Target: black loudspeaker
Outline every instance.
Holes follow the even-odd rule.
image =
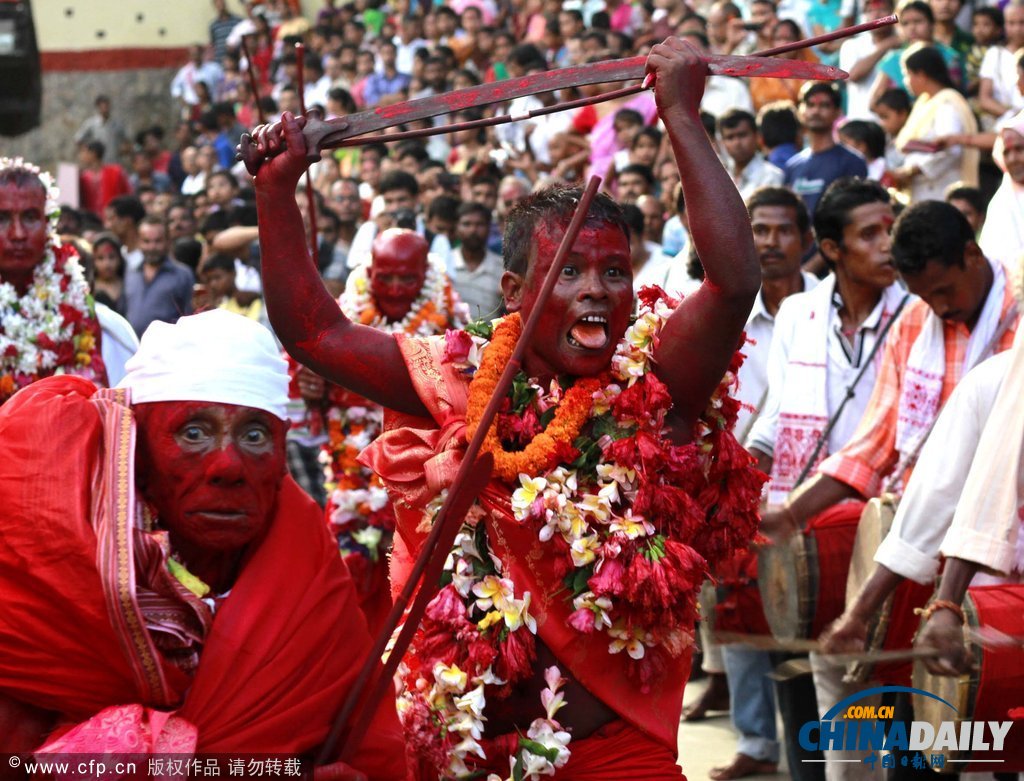
[[[33,21],[30,0],[0,0],[0,135],[9,136],[20,135],[40,125],[42,91],[39,54]]]

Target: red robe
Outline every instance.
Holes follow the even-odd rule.
[[[252,546],[233,589],[223,600],[203,640],[198,669],[192,677],[166,661],[141,621],[141,590],[176,592],[158,584],[166,570],[158,556],[153,567],[152,533],[123,522],[135,513],[125,488],[134,486],[134,426],[125,391],[100,391],[82,378],[64,376],[40,380],[0,408],[0,436],[6,455],[0,462],[0,589],[0,695],[59,713],[65,725],[73,725],[112,707],[136,702],[135,712],[145,712],[150,724],[162,723],[167,710],[194,727],[196,752],[242,751],[293,753],[313,751],[322,741],[371,644],[351,580],[322,521],[320,510],[289,477],[284,479],[274,517],[262,541]],[[392,702],[380,706],[367,738],[352,764],[373,779],[404,779],[402,738]]]
[[[506,523],[487,523],[490,544],[519,590],[535,595],[530,609],[538,624],[537,635],[579,682],[623,719],[584,740],[570,743],[571,762],[555,776],[560,779],[642,778],[651,780],[683,777],[675,761],[683,692],[690,666],[689,651],[683,652],[649,692],[644,692],[628,668],[632,661],[626,654],[609,655],[606,640],[579,633],[566,622],[572,609],[560,597],[563,587],[550,558],[537,556],[536,531],[514,522],[508,505],[510,490],[503,482],[493,480],[480,499],[489,511],[498,511]],[[360,456],[383,477],[395,501],[397,529],[391,560],[392,593],[398,594],[404,585],[426,536],[420,527],[423,506],[452,481],[466,445],[465,425],[468,379],[451,365],[443,363],[444,338],[418,339],[397,335],[413,384],[433,419],[421,419],[386,411],[385,433]],[[493,772],[507,772],[508,762],[500,759]],[[492,753],[501,754],[500,740],[491,742]]]

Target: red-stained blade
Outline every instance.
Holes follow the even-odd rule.
[[[548,71],[411,100],[350,115],[340,119],[325,121],[314,115],[308,116],[304,133],[308,150],[334,149],[346,139],[370,133],[394,126],[473,108],[509,101],[521,97],[577,86],[642,79],[645,73],[647,56],[629,58]],[[830,80],[845,78],[847,74],[837,68],[816,63],[766,57],[710,55],[706,59],[710,74],[743,77],[761,77]],[[250,173],[256,174],[260,161],[244,136],[240,151]]]

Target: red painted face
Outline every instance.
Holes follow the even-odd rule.
[[[137,475],[142,494],[154,505],[162,526],[169,530],[176,548],[208,553],[237,551],[260,537],[270,521],[285,472],[285,423],[267,412],[255,408],[205,402],[155,402],[134,406],[138,426]]]
[[[20,292],[25,292],[31,283],[34,268],[42,259],[46,245],[48,224],[45,214],[45,193],[41,184],[20,187],[14,184],[0,185],[0,280],[10,282]]]
[[[426,277],[428,247],[424,238],[410,230],[389,229],[378,236],[373,245],[371,266],[369,270],[370,290],[379,311],[391,322],[399,321],[409,312],[413,303],[419,295]]]
[[[581,229],[572,251],[564,263],[551,297],[544,308],[536,333],[524,356],[524,368],[530,376],[545,379],[559,375],[593,376],[608,368],[615,347],[627,328],[633,305],[632,274],[629,243],[623,230],[606,223],[588,223]],[[529,317],[565,230],[566,225],[540,224],[536,229],[525,280],[509,272],[503,281],[508,311],[520,311],[524,320]]]

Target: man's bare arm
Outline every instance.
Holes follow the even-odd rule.
[[[707,69],[695,49],[677,39],[671,39],[653,49],[648,60],[648,72],[654,72],[657,80],[655,90],[660,113],[666,125],[681,176],[692,240],[706,271],[706,280],[699,290],[687,298],[667,322],[655,355],[658,376],[666,383],[673,398],[676,421],[685,431],[703,411],[731,362],[760,284],[760,272],[747,213],[738,191],[712,149],[698,114]]]
[[[264,161],[256,178],[256,188],[264,295],[269,317],[277,335],[293,357],[327,379],[352,390],[384,406],[403,412],[425,416],[427,412],[415,391],[397,344],[390,335],[351,322],[326,290],[309,253],[301,216],[294,198],[295,187],[306,166],[305,142],[301,131],[304,121],[286,113],[279,124],[258,128],[255,139],[260,155],[280,154]],[[280,152],[284,140],[288,147]]]
[[[857,594],[853,603],[835,623],[829,628],[821,639],[823,650],[829,653],[860,652],[865,649],[869,624],[887,599],[903,581],[903,577],[881,564],[876,564],[875,569]]]
[[[941,654],[936,658],[928,658],[923,661],[928,670],[934,674],[955,676],[969,671],[974,663],[965,645],[962,623],[957,613],[948,609],[939,609],[934,612],[923,627],[915,641],[915,648],[935,648]],[[960,605],[974,576],[981,567],[978,563],[950,556],[946,560],[942,579],[934,599]]]
[[[778,509],[765,513],[762,518],[761,530],[763,534],[773,541],[778,542],[803,529],[811,518],[830,507],[846,499],[864,498],[856,489],[830,476],[819,473],[811,478],[792,494],[785,505]]]

